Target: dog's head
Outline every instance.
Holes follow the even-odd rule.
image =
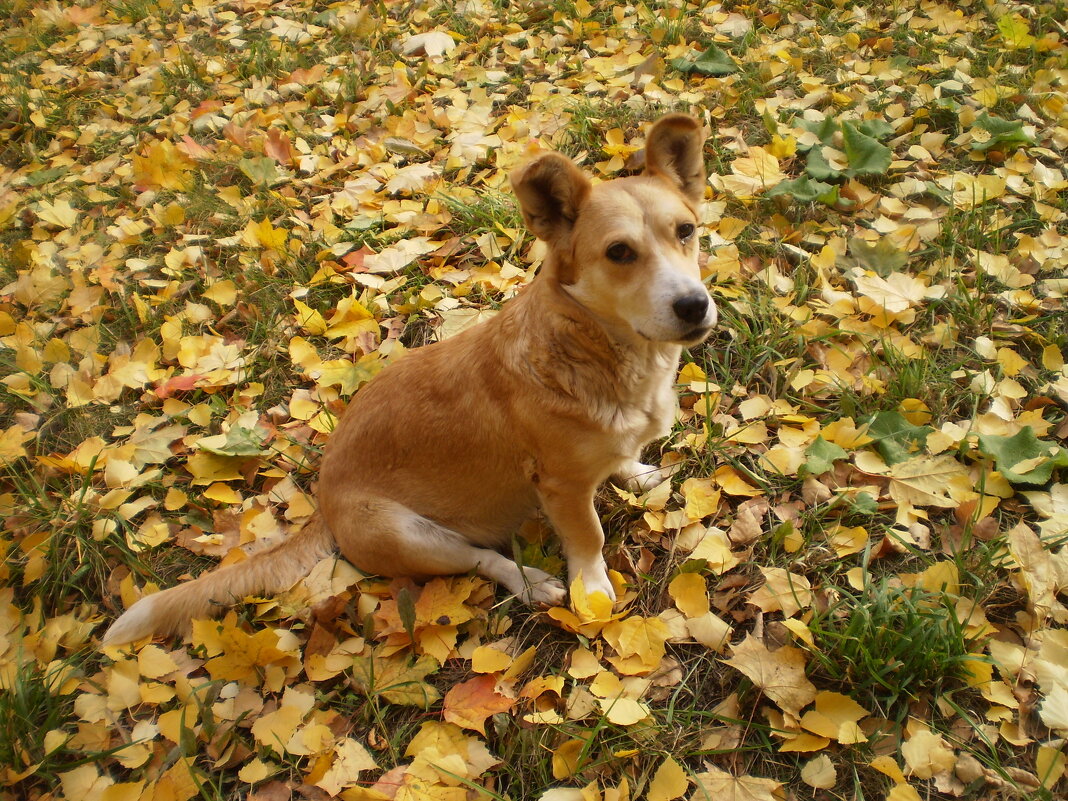
[[[512,174],[512,183],[529,229],[552,248],[549,264],[568,293],[612,327],[630,330],[639,337],[656,342],[695,344],[703,340],[717,321],[716,307],[700,279],[696,211],[704,195],[705,175],[702,152],[704,137],[700,123],[686,114],[670,114],[655,123],[646,137],[646,168],[643,175],[616,179],[594,186],[580,169],[562,154],[549,152]]]

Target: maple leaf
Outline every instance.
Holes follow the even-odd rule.
[[[293,664],[296,659],[296,643],[291,634],[270,629],[264,629],[254,634],[249,634],[238,628],[236,613],[230,612],[223,621],[203,620],[193,620],[192,638],[194,645],[204,648],[211,657],[205,665],[214,678],[254,685],[260,682],[263,667],[278,664]]]
[[[965,495],[971,491],[972,482],[966,468],[950,455],[942,455],[931,458],[916,458],[893,465],[889,473],[891,478],[890,489],[891,497],[900,504],[949,508],[956,506]]]
[[[406,656],[389,656],[371,655],[354,659],[352,665],[352,677],[354,685],[362,692],[381,696],[391,703],[429,708],[441,696],[437,689],[425,682],[426,676],[438,670],[440,664],[428,656],[422,656],[410,663]]]
[[[564,628],[588,637],[595,636],[609,623],[624,616],[625,612],[613,613],[613,603],[604,593],[596,592],[591,595],[587,595],[581,575],[572,582],[569,594],[570,610],[563,607],[553,607],[548,612],[549,617],[559,622]]]
[[[709,765],[705,771],[694,775],[698,788],[691,797],[692,801],[704,798],[713,798],[719,801],[779,801],[777,792],[782,785],[778,781],[746,775],[736,776]]]
[[[781,568],[760,568],[766,582],[750,596],[750,602],[759,607],[763,612],[782,611],[785,617],[791,617],[803,608],[807,607],[812,601],[811,583],[804,577],[789,572]]]
[[[142,192],[149,189],[185,190],[191,182],[192,162],[169,140],[153,140],[143,147],[141,154],[133,156],[133,176],[135,189]]]
[[[333,760],[323,776],[314,783],[332,795],[337,795],[341,789],[355,785],[360,781],[360,774],[365,771],[376,769],[377,765],[364,746],[349,736],[334,746]]]
[[[444,699],[443,715],[446,721],[477,731],[485,736],[485,720],[492,715],[501,712],[507,712],[517,701],[497,691],[497,679],[489,675],[482,675],[456,685],[447,692]]]
[[[412,35],[400,45],[400,51],[406,55],[426,55],[432,57],[438,57],[451,52],[456,48],[456,43],[450,35],[443,31],[428,31],[423,33]]]
[[[981,452],[994,458],[997,469],[1011,483],[1033,484],[1046,484],[1050,479],[1055,468],[1068,467],[1068,449],[1062,448],[1052,443],[1039,440],[1030,426],[1025,426],[1012,437],[980,434],[979,443]]]
[[[800,710],[816,699],[816,687],[806,678],[804,652],[791,646],[784,646],[772,652],[751,633],[743,642],[732,647],[733,655],[724,662],[744,674],[774,702],[784,711],[796,716],[800,714]]]
[[[405,755],[413,757],[421,754],[454,755],[460,758],[465,766],[462,775],[472,778],[480,776],[500,762],[492,755],[484,742],[472,736],[464,734],[456,724],[429,721],[422,724],[418,732],[406,748]]]
[[[665,644],[670,632],[665,623],[658,618],[646,618],[635,615],[619,620],[615,620],[607,624],[602,631],[602,636],[616,651],[619,657],[608,657],[619,672],[628,675],[648,673],[658,667],[665,653],[666,648]]]

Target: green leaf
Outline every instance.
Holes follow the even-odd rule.
[[[833,137],[839,130],[839,125],[837,121],[831,117],[827,117],[818,121],[801,120],[798,126],[809,131],[817,136],[822,144],[830,146],[833,142]]]
[[[876,448],[887,464],[894,464],[908,460],[924,450],[926,446],[926,438],[934,430],[928,426],[915,426],[897,411],[880,412],[871,419],[867,434],[875,440]]]
[[[29,173],[26,178],[26,182],[30,185],[36,187],[55,181],[67,173],[70,169],[65,166],[51,168]]]
[[[214,435],[210,437],[204,437],[197,442],[197,449],[222,456],[233,456],[240,457],[263,455],[263,447],[270,435],[262,429],[250,429],[234,425],[223,435]]]
[[[398,614],[402,624],[411,641],[415,642],[415,635],[414,631],[416,616],[414,601],[407,587],[402,587],[397,594],[397,600]]]
[[[881,238],[873,244],[857,237],[852,237],[848,243],[848,257],[844,260],[845,266],[853,265],[872,271],[885,278],[893,273],[898,272],[907,264],[908,255],[894,246],[888,238]]]
[[[714,45],[709,45],[707,49],[698,55],[696,59],[682,58],[669,60],[669,64],[676,69],[685,73],[697,72],[708,76],[720,76],[729,74],[738,71],[738,66],[732,58],[724,51]]]
[[[816,440],[805,450],[806,460],[802,466],[799,476],[803,478],[808,475],[819,476],[829,471],[837,460],[847,458],[848,454],[844,449],[837,445],[824,440],[822,436],[818,436]]]
[[[884,139],[893,133],[894,129],[890,124],[883,120],[874,118],[861,121],[857,126],[857,129],[866,135],[875,139],[880,140]]]
[[[843,176],[843,172],[832,167],[822,154],[822,147],[818,146],[814,146],[809,151],[805,171],[814,178],[820,180]]]
[[[870,494],[866,492],[860,492],[854,497],[850,503],[851,510],[859,514],[874,515],[878,510],[878,504],[875,498]]]
[[[843,148],[848,158],[849,164],[848,175],[885,174],[889,167],[892,159],[892,154],[889,148],[881,144],[875,139],[863,133],[850,123],[842,122]]]
[[[280,175],[277,169],[275,160],[267,157],[259,157],[257,158],[243,158],[238,161],[238,167],[254,184],[269,187],[279,179]]]
[[[764,194],[769,197],[773,197],[781,195],[791,195],[796,201],[804,203],[819,201],[832,206],[838,199],[838,187],[827,183],[813,180],[807,176],[802,176],[797,179],[781,182]]]
[[[774,115],[773,115],[766,109],[762,115],[761,119],[765,129],[769,135],[774,135],[778,133],[778,122]]]
[[[1068,451],[1050,442],[1039,440],[1031,427],[1025,426],[1016,435],[1009,437],[990,435],[980,435],[979,442],[980,452],[994,459],[996,468],[1009,483],[1036,484],[1045,484],[1050,480],[1054,469],[1058,467],[1068,467]]]
[[[1011,147],[1034,144],[1035,140],[1023,130],[1023,121],[1010,121],[985,113],[976,119],[976,125],[991,133],[991,137],[987,141],[973,145],[972,150],[976,152],[984,152],[989,149],[997,147]]]

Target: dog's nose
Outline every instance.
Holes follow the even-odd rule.
[[[673,309],[678,318],[691,325],[696,325],[703,322],[709,306],[709,298],[707,292],[689,294],[676,299],[673,304]]]

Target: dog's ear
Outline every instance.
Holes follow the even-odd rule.
[[[706,176],[703,155],[704,132],[700,123],[689,114],[673,113],[660,118],[649,131],[646,143],[646,172],[664,177],[674,183],[682,194],[693,202],[698,203],[703,199]]]
[[[579,208],[590,192],[591,185],[585,174],[569,159],[560,153],[547,153],[513,172],[510,177],[513,189],[519,201],[524,219],[528,227],[539,238],[551,244],[570,231],[577,216]]]

